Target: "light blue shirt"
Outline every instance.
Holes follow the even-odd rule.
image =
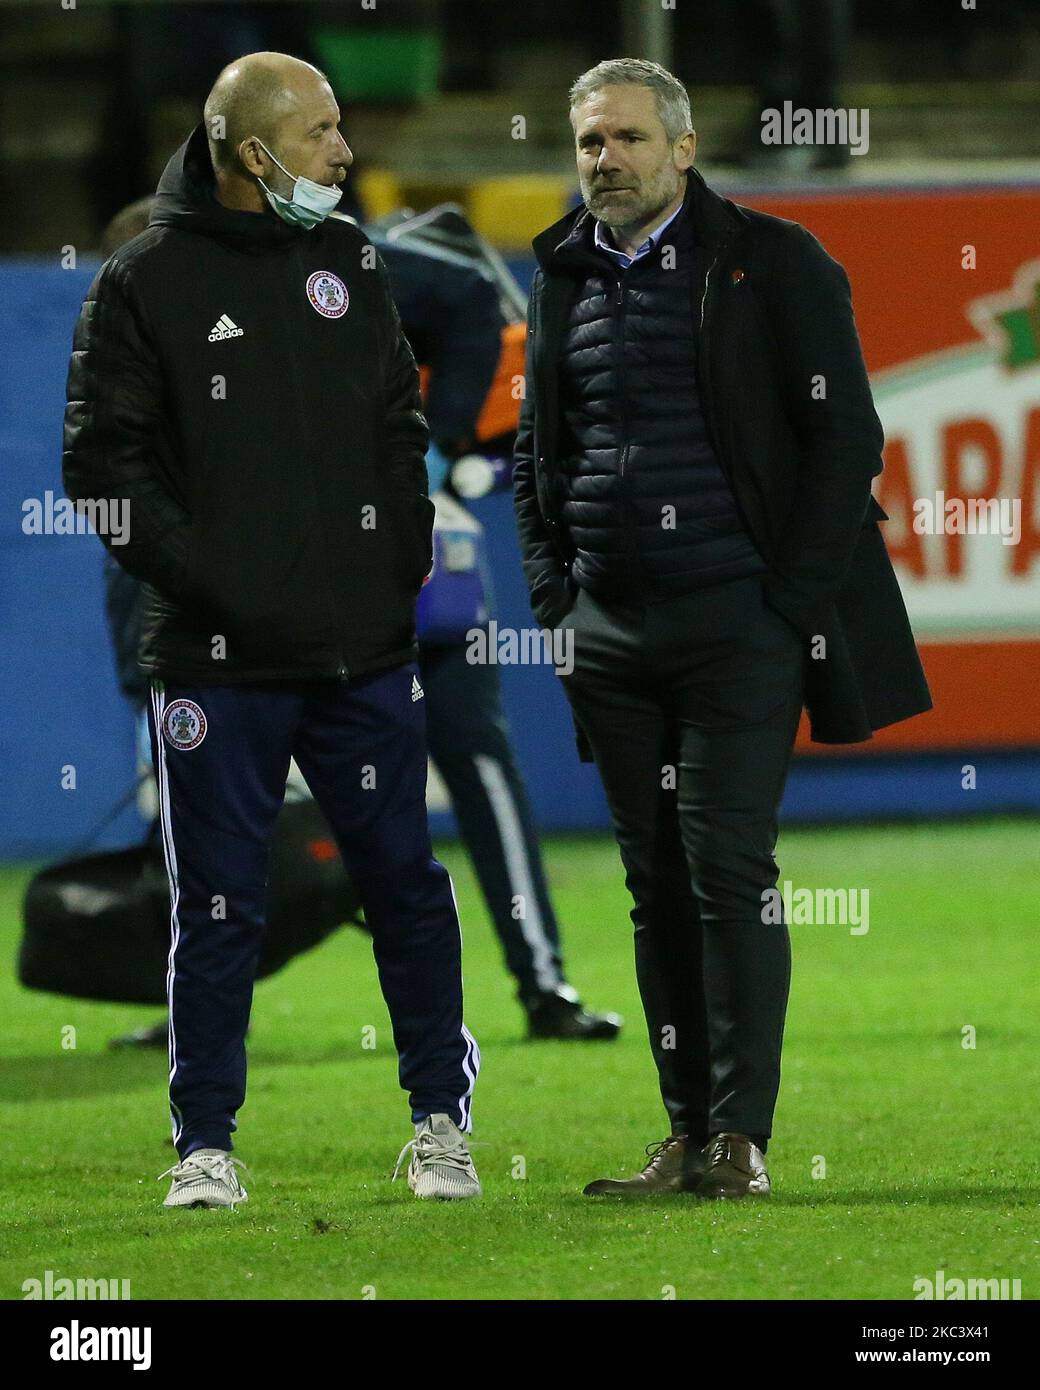
[[[602,222],[596,219],[594,233],[594,243],[597,248],[603,250],[618,261],[622,268],[626,269],[637,260],[648,254],[655,248],[664,232],[682,210],[682,204],[672,215],[646,238],[646,239],[637,249],[634,256],[630,256],[607,242],[606,237],[609,233]]]

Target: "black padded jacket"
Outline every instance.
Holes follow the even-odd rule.
[[[74,499],[120,503],[130,538],[124,545],[102,536],[114,559],[149,586],[139,664],[155,676],[216,683],[329,676],[347,679],[413,659],[415,596],[431,567],[433,506],[426,495],[427,424],[421,412],[417,369],[391,296],[387,271],[365,235],[351,222],[332,218],[309,231],[289,226],[272,213],[236,212],[218,204],[204,129],[200,125],[172,158],[163,175],[148,229],[118,250],[101,268],[80,311],[68,379],[63,472],[66,491]]]

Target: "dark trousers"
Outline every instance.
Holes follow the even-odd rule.
[[[561,679],[600,770],[632,899],[637,976],[664,1102],[674,1133],[690,1133],[699,1143],[722,1131],[769,1136],[780,1077],[780,1056],[790,976],[790,948],[786,924],[763,923],[763,893],[776,885],[777,814],[802,704],[802,640],[786,620],[765,604],[759,575],[647,605],[600,604],[582,589],[561,626],[574,634],[574,671]]]
[[[527,1002],[563,983],[559,930],[546,883],[540,849],[523,779],[510,743],[497,666],[467,662],[465,645],[422,645],[419,665],[426,694],[429,751],[449,791],[462,840],[468,850],[509,969],[518,983],[520,1000]]]
[[[479,1064],[479,1049],[463,1023],[460,927],[449,875],[432,856],[426,817],[425,709],[414,662],[347,683],[331,680],[223,686],[152,682],[149,715],[163,838],[171,889],[171,948],[169,961],[170,1097],[175,1143],[182,1159],[201,1146],[229,1149],[246,1086],[245,1038],[264,919],[265,886],[273,825],[282,803],[292,756],[332,829],[344,862],[361,895],[399,1060],[400,1085],[409,1093],[413,1121],[441,1111],[469,1131],[471,1094]]]

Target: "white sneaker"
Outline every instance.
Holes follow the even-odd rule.
[[[218,1149],[198,1149],[177,1165],[159,1176],[159,1180],[168,1176],[172,1177],[171,1188],[163,1203],[165,1207],[212,1208],[234,1208],[236,1204],[247,1200],[247,1195],[234,1169],[246,1166],[226,1152]]]
[[[446,1113],[430,1115],[415,1126],[415,1138],[406,1144],[399,1155],[393,1176],[395,1180],[406,1152],[412,1152],[408,1173],[408,1185],[419,1199],[455,1200],[482,1196],[482,1191],[464,1135]]]

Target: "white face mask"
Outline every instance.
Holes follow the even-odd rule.
[[[339,187],[323,185],[305,176],[293,176],[263,143],[258,140],[260,145],[286,176],[294,181],[291,197],[287,198],[268,188],[262,179],[258,180],[268,202],[275,212],[287,223],[309,229],[322,222],[340,201],[343,192]]]

